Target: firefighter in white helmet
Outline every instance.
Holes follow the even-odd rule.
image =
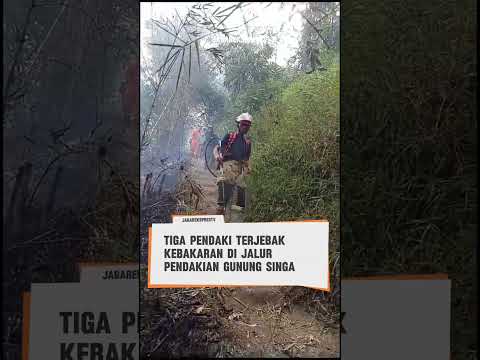
[[[214,150],[214,155],[219,168],[223,170],[221,175],[217,179],[218,193],[217,210],[217,214],[225,214],[225,207],[232,195],[234,187],[237,186],[237,205],[244,209],[245,205],[245,189],[244,176],[250,174],[250,166],[249,161],[251,153],[251,140],[246,136],[252,123],[253,117],[248,113],[241,113],[236,120],[238,131],[227,133]]]

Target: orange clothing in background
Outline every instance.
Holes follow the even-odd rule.
[[[193,157],[197,158],[200,154],[200,144],[201,130],[199,129],[194,129],[192,133],[191,142],[190,141],[191,148],[191,152]]]

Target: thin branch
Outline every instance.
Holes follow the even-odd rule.
[[[183,66],[184,57],[185,53],[185,47],[182,52],[182,58],[180,64],[180,68],[179,70],[176,84],[175,93],[177,92],[179,82]]]
[[[33,192],[32,193],[28,203],[28,207],[31,207],[37,192],[39,188],[43,182],[44,179],[52,167],[59,159],[63,157],[63,154],[59,154],[52,160],[50,162],[45,169],[39,180],[36,185]]]
[[[6,103],[5,99],[9,97],[9,90],[13,83],[15,69],[20,58],[25,42],[26,33],[29,26],[33,9],[35,6],[34,1],[32,0],[31,6],[28,10],[20,38],[20,42],[15,52],[9,72],[5,83],[4,98],[4,103]]]
[[[168,55],[167,58],[160,68],[154,73],[156,74],[160,72],[164,70],[162,69],[167,65],[168,61],[172,60],[177,54],[177,53],[182,50],[178,49],[174,54],[169,57]],[[162,73],[163,75],[163,72]]]
[[[189,47],[189,61],[188,76],[188,80],[190,84],[191,76],[191,65],[192,53],[191,44]]]
[[[162,65],[161,70],[165,66],[167,61],[171,59],[172,60],[166,72],[162,72],[162,73],[155,89],[154,94],[154,98],[152,102],[148,116],[146,117],[144,130],[142,135],[141,142],[141,146],[144,147],[148,145],[145,141],[148,128],[153,111],[158,94],[160,87],[168,74],[176,59],[180,50],[179,48],[171,58],[168,58],[168,54],[166,60],[164,64]]]
[[[44,39],[38,47],[34,55],[33,56],[31,63],[29,67],[25,73],[28,74],[31,69],[36,62],[41,51],[45,45],[49,38],[52,33],[53,30],[57,24],[65,10],[68,2],[68,0],[65,0],[61,8],[54,21],[50,27]]]
[[[300,12],[301,15],[307,22],[315,31],[318,35],[319,37],[323,42],[329,51],[331,48],[331,47],[323,37],[320,32],[315,26],[304,14]]]
[[[184,48],[184,46],[180,45],[169,44],[161,43],[149,43],[149,45],[159,46],[163,47],[176,48]]]
[[[217,27],[218,27],[228,18],[243,4],[240,1],[235,8],[226,16],[223,19],[218,25],[217,23]]]
[[[88,12],[83,8],[79,6],[71,5],[72,4],[67,5],[61,2],[52,2],[50,3],[46,2],[42,2],[40,3],[36,3],[35,6],[36,8],[45,7],[51,7],[64,6],[69,9],[76,10],[80,11],[84,16],[90,19],[92,24],[97,28],[99,24],[97,20],[93,15]]]
[[[152,19],[152,20],[156,25],[169,34],[175,37],[176,35],[164,27],[163,28],[163,24],[162,24],[157,20]],[[177,37],[181,42],[185,44],[186,42],[182,39],[179,37]]]
[[[167,102],[158,118],[154,125],[153,124],[152,129],[155,129],[158,125],[159,122],[164,114],[170,103],[173,100],[175,93],[173,93]]]
[[[164,76],[160,78],[158,85],[155,90],[154,99],[153,99],[149,114],[147,118],[141,140],[141,147],[147,146],[147,143],[145,142],[145,138],[153,111],[154,106],[157,98],[160,87],[167,77],[170,71],[178,56],[180,49],[178,49],[176,53],[172,56],[172,60],[169,66],[165,72],[163,72]],[[176,39],[179,39],[179,33],[183,28],[187,20],[187,17],[182,22],[178,30],[175,29],[176,33],[172,45],[170,45],[170,49],[167,55],[167,58],[161,68],[162,68],[166,65],[170,55],[174,47],[178,47],[183,48],[183,53],[184,55],[184,50],[187,45],[181,46],[175,46]]]

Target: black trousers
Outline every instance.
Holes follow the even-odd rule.
[[[227,203],[231,198],[233,194],[234,186],[236,185],[229,184],[222,181],[218,183],[218,198],[217,203],[219,207],[225,207]],[[245,189],[241,187],[237,186],[237,206],[244,208],[245,206]]]

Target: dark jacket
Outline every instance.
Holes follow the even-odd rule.
[[[248,137],[237,132],[226,134],[221,141],[221,148],[220,150],[223,156],[223,161],[238,160],[236,161],[249,160],[251,152],[251,141]]]

